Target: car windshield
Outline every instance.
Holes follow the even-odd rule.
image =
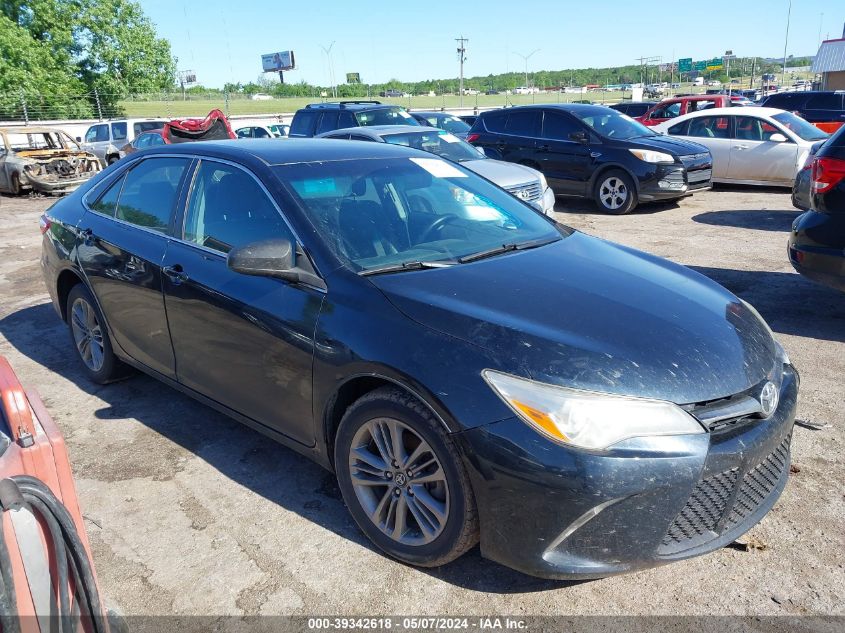
[[[628,116],[608,108],[592,108],[584,110],[574,109],[570,112],[578,118],[600,136],[611,139],[624,140],[639,137],[656,135],[656,133]]]
[[[467,132],[471,129],[468,124],[457,117],[449,115],[450,116],[443,116],[435,119],[434,124],[437,127],[452,133],[457,133],[462,134]]]
[[[429,265],[451,265],[468,256],[491,256],[509,250],[538,246],[561,238],[562,232],[554,223],[501,189],[469,171],[436,157],[412,157],[346,160],[275,166],[275,172],[298,200],[320,237],[339,260],[353,270],[371,274],[382,269],[420,268]]]
[[[9,149],[13,151],[20,151],[46,149],[61,149],[72,148],[68,140],[61,133],[55,132],[35,132],[31,133],[7,133],[6,136]]]
[[[432,153],[452,161],[457,162],[484,159],[485,155],[481,154],[479,150],[446,131],[423,131],[419,132],[410,132],[382,135],[383,140],[387,143],[409,147]]]
[[[804,119],[790,112],[782,112],[772,116],[773,119],[781,124],[804,140],[809,141],[815,141],[827,139],[829,135]]]
[[[356,118],[359,126],[388,125],[408,125],[419,126],[420,124],[407,112],[403,109],[398,107],[376,109],[356,113]]]

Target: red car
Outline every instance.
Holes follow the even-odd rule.
[[[718,108],[732,106],[752,105],[752,102],[745,97],[738,95],[717,94],[719,95],[703,95],[678,97],[665,99],[656,104],[644,114],[635,119],[647,126],[654,126],[676,117],[707,108]]]
[[[232,139],[236,138],[224,113],[218,109],[214,109],[204,119],[192,118],[170,120],[160,129],[150,130],[138,136],[130,143],[121,148],[121,156],[150,147],[161,145],[193,141]]]

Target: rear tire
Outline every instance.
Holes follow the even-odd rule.
[[[111,165],[117,162],[121,158],[117,155],[110,155],[107,159],[107,165]]]
[[[626,172],[617,169],[602,173],[595,182],[593,193],[593,198],[598,209],[608,214],[617,215],[627,214],[637,206],[637,196],[635,187],[633,182]]]
[[[124,377],[128,374],[128,368],[114,354],[105,322],[91,293],[83,284],[79,283],[71,289],[68,295],[66,313],[70,337],[78,358],[87,377],[96,384],[105,384]]]
[[[390,556],[410,564],[426,567],[438,566],[455,560],[478,542],[478,519],[473,492],[457,448],[430,410],[406,392],[394,387],[383,387],[361,397],[346,412],[340,424],[335,442],[335,468],[344,501],[357,524],[373,543]]]

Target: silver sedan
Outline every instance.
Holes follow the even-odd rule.
[[[486,178],[547,215],[553,213],[555,202],[555,196],[542,173],[530,167],[503,161],[487,156],[482,150],[471,145],[448,132],[437,128],[397,125],[383,125],[341,129],[318,135],[322,138],[382,142],[406,146],[436,154],[443,158],[456,162]]]
[[[720,108],[706,109],[675,118],[653,127],[656,132],[689,139],[706,146],[713,156],[712,181],[717,182],[758,185],[792,186],[798,171],[802,168],[813,145],[829,135],[794,114],[780,109],[760,107],[756,108]]]

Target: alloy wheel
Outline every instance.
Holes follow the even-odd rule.
[[[613,210],[621,208],[626,203],[629,193],[627,186],[620,178],[613,176],[603,181],[599,190],[599,196],[603,205],[607,208]]]
[[[444,469],[429,443],[410,427],[394,418],[376,418],[362,425],[355,434],[351,445],[348,464],[352,485],[359,503],[371,521],[388,537],[405,545],[422,545],[432,542],[442,533],[449,515],[449,489]]]
[[[102,329],[94,309],[88,301],[80,297],[75,300],[71,309],[71,326],[74,340],[81,359],[90,370],[97,372],[104,366],[104,346]]]

